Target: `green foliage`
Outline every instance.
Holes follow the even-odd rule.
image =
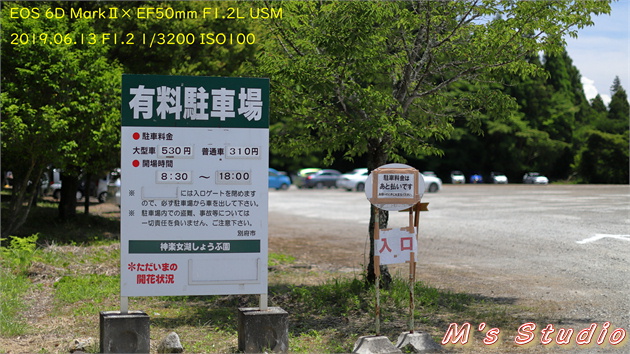
[[[611,88],[612,95],[607,117],[610,122],[607,132],[612,133],[627,134],[629,128],[630,114],[630,105],[628,101],[628,97],[626,92],[622,86],[618,77],[616,77]]]
[[[28,278],[30,268],[32,264],[38,257],[37,243],[38,235],[35,234],[27,237],[23,237],[11,236],[8,246],[0,246],[0,295],[0,333],[8,336],[24,334],[28,328],[27,324],[23,319],[21,312],[27,307],[22,298],[30,287],[30,282]],[[6,239],[0,239],[0,242],[5,243]]]
[[[16,274],[5,268],[3,263],[3,266],[0,270],[0,297],[0,332],[4,336],[15,336],[24,334],[28,331],[28,326],[20,312],[27,308],[22,299],[30,286],[30,282],[27,277],[21,274]]]
[[[25,157],[43,164],[54,163],[60,167],[71,165],[99,169],[102,159],[95,158],[100,151],[114,151],[119,145],[119,84],[121,71],[118,65],[107,60],[106,55],[109,46],[103,44],[51,45],[52,38],[40,38],[34,43],[20,45],[10,44],[12,36],[2,35],[3,90],[6,95],[3,105],[3,154],[7,153],[6,157]],[[3,33],[66,33],[77,38],[82,34],[94,32],[93,20],[83,19],[70,22],[67,18],[45,21],[30,18],[22,20],[10,19],[8,12],[10,7],[4,6],[3,11]],[[5,159],[12,168],[20,172],[20,159]],[[39,10],[44,12],[50,7],[44,4]],[[27,4],[16,3],[16,5],[31,6]]]
[[[228,34],[253,33],[259,42],[264,34],[264,21],[247,19],[227,20],[204,18],[204,8],[220,9],[235,8],[247,9],[253,6],[248,1],[214,1],[210,3],[199,1],[136,1],[127,3],[123,6],[119,3],[94,3],[90,6],[102,8],[116,7],[121,8],[148,8],[167,7],[172,8],[174,13],[187,14],[195,11],[199,16],[182,16],[168,20],[152,17],[138,21],[131,21],[122,17],[108,21],[100,21],[99,26],[103,32],[125,33],[134,35],[136,45],[122,45],[111,48],[109,56],[122,64],[125,68],[125,72],[131,74],[191,75],[208,76],[241,76],[245,75],[258,48],[257,44],[245,45],[236,43],[220,45],[200,44],[199,36],[203,33],[209,34],[222,33]],[[158,45],[150,46],[150,37],[146,44],[141,44],[143,36],[153,33],[197,33],[197,45]]]
[[[608,183],[625,184],[630,181],[629,170],[630,162],[628,149],[629,143],[627,134],[612,134],[594,130],[590,130],[585,133],[586,137],[584,146],[578,153],[575,164],[575,168],[582,179],[590,183]]]
[[[269,257],[268,264],[270,266],[274,266],[281,265],[290,264],[295,262],[295,257],[283,254],[273,253],[269,253]]]
[[[13,270],[16,274],[27,275],[32,263],[36,258],[38,234],[34,234],[30,236],[24,237],[10,236],[10,242],[8,247],[4,246],[0,246],[0,255],[2,255],[2,259],[0,262],[6,267]],[[5,241],[7,239],[0,239],[1,241]]]
[[[368,168],[374,161],[401,160],[403,156],[417,156],[440,153],[433,143],[449,137],[454,119],[464,118],[473,131],[480,131],[482,117],[505,117],[504,113],[511,100],[494,86],[476,85],[503,71],[525,77],[542,71],[541,67],[522,59],[528,54],[544,51],[552,54],[562,52],[563,36],[577,34],[575,29],[591,24],[590,14],[610,11],[608,3],[530,2],[489,1],[481,3],[459,2],[287,2],[282,5],[287,16],[275,22],[271,30],[278,40],[266,43],[258,59],[262,73],[271,77],[276,103],[274,115],[279,118],[272,126],[272,141],[277,150],[290,155],[326,150],[329,163],[335,151],[343,151],[348,159],[368,154]],[[462,81],[471,82],[475,90],[460,90],[453,96],[453,89]]]
[[[78,176],[80,169],[86,172],[98,172],[119,165],[118,158],[120,135],[120,80],[122,72],[120,65],[107,59],[108,45],[98,41],[94,44],[76,44],[54,45],[53,34],[62,34],[77,38],[89,33],[94,33],[94,19],[80,19],[70,20],[69,16],[49,21],[34,18],[22,19],[11,18],[9,10],[21,7],[33,7],[27,2],[16,2],[2,8],[2,78],[3,86],[1,130],[2,134],[3,168],[11,169],[15,175],[14,203],[9,211],[11,215],[10,222],[2,231],[5,236],[15,231],[25,220],[30,211],[31,203],[24,207],[24,202],[33,200],[35,192],[33,188],[28,189],[29,181],[38,181],[46,166],[52,164]],[[11,42],[16,39],[11,33],[45,34],[20,45]],[[39,9],[44,14],[52,5],[43,2]]]
[[[27,304],[24,300],[26,291],[53,292],[52,304],[40,311],[53,311],[62,327],[53,324],[37,329],[43,333],[57,333],[61,329],[93,336],[99,333],[90,325],[98,311],[117,310],[120,277],[103,274],[92,274],[94,269],[112,268],[112,263],[118,265],[118,252],[111,252],[112,248],[105,246],[59,246],[53,245],[41,251],[37,259],[46,271],[37,275],[59,279],[54,286],[40,286],[32,288],[30,284],[33,279],[6,271],[4,267],[0,270],[0,329],[5,336],[15,336],[28,333],[30,329],[22,319]],[[368,287],[364,280],[337,273],[321,284],[305,286],[301,282],[314,283],[310,278],[311,272],[293,269],[279,279],[273,271],[270,275],[270,304],[289,311],[289,339],[292,352],[350,352],[357,337],[373,331],[375,293],[373,287]],[[196,296],[140,297],[132,299],[131,307],[144,309],[151,317],[152,339],[161,338],[168,332],[175,331],[188,341],[185,346],[195,352],[235,352],[237,307],[256,307],[257,295],[231,295],[227,296]],[[416,320],[419,329],[435,333],[444,330],[444,317],[452,321],[492,322],[507,328],[515,328],[523,321],[512,315],[522,309],[507,305],[501,300],[442,291],[417,281],[415,285]],[[381,292],[383,334],[393,338],[407,329],[408,303],[409,297],[407,281],[395,277],[391,288]],[[284,263],[292,262],[291,257],[279,255],[270,257]],[[41,350],[49,353],[57,349],[51,341]],[[528,320],[536,320],[528,310]],[[49,228],[60,228],[58,224]]]
[[[511,181],[519,181],[523,173],[529,171],[539,171],[554,180],[568,180],[585,183],[627,183],[627,165],[624,144],[620,139],[628,133],[629,109],[625,92],[618,79],[613,85],[613,92],[620,92],[618,100],[611,102],[610,107],[619,106],[615,111],[625,113],[613,118],[600,96],[596,97],[590,105],[584,95],[579,73],[563,49],[560,53],[529,56],[527,60],[544,71],[538,76],[496,75],[494,80],[508,84],[502,88],[516,103],[517,107],[506,107],[506,118],[499,120],[483,114],[479,116],[479,129],[484,132],[483,137],[471,133],[470,121],[459,119],[454,122],[454,129],[449,140],[435,143],[445,152],[442,158],[423,157],[420,163],[424,169],[431,169],[446,176],[451,170],[463,170],[467,173],[478,172],[501,171],[507,173]],[[619,135],[615,138],[605,138],[610,142],[605,149],[593,141],[599,139],[591,136],[594,132]],[[616,163],[597,168],[611,157]],[[460,97],[459,91],[453,90],[453,101]],[[454,86],[460,90],[467,89],[458,84]],[[599,162],[594,162],[599,153],[602,157]],[[596,151],[588,151],[587,143]]]
[[[101,305],[108,299],[120,293],[120,277],[100,274],[89,274],[87,275],[81,275],[65,276],[55,283],[55,297],[58,301],[58,306],[62,306],[72,304],[72,310],[75,315],[82,315],[93,314],[103,310]]]
[[[295,302],[300,306],[311,309],[320,309],[320,314],[324,316],[340,316],[355,312],[365,303],[365,283],[357,279],[348,280],[344,279],[335,279],[316,287],[297,286],[290,289],[290,293]],[[336,306],[329,306],[334,303]]]

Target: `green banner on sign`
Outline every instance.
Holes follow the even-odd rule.
[[[162,241],[156,240],[129,240],[129,254],[180,254],[203,253],[260,253],[260,240],[166,240]]]
[[[239,78],[188,76],[143,75],[123,75],[122,84],[122,126],[199,127],[232,128],[269,128],[269,80],[262,78]]]

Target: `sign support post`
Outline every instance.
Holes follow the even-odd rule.
[[[380,280],[381,276],[380,269],[380,258],[377,254],[375,249],[374,256],[374,261],[375,283],[376,304],[375,309],[375,332],[378,337],[380,334]],[[380,228],[379,223],[379,208],[374,206],[374,233],[374,243],[376,244],[379,239]]]
[[[409,332],[413,334],[414,328],[414,299],[415,277],[416,264],[415,257],[415,252],[411,251],[409,259],[409,281],[410,293],[409,316],[410,316],[409,323]],[[418,225],[413,223],[412,216],[414,213],[413,208],[410,208],[409,213],[409,225],[415,227],[416,233],[415,237],[417,241],[418,231]]]
[[[264,293],[266,294],[260,294],[259,303],[259,307],[261,311],[267,311],[268,309],[268,294]]]
[[[127,314],[128,312],[128,297],[124,296],[120,296],[120,313],[123,314]]]

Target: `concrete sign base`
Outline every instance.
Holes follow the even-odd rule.
[[[289,343],[288,338],[288,313],[279,307],[269,307],[268,310],[261,310],[258,308],[239,308],[238,323],[238,348],[240,352],[249,353],[273,352],[280,353],[284,353],[288,352]]]
[[[394,354],[403,353],[400,349],[394,346],[386,336],[363,336],[356,341],[354,346],[353,353],[370,354]]]
[[[150,353],[150,328],[149,317],[146,313],[139,311],[131,311],[123,314],[118,311],[106,311],[100,313],[100,353]]]
[[[397,342],[396,347],[406,352],[423,353],[429,353],[440,352],[442,348],[431,337],[428,333],[422,332],[416,332],[412,333],[408,332],[403,332],[398,338]]]

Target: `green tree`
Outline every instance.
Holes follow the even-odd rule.
[[[616,76],[611,87],[611,100],[608,107],[608,113],[607,118],[609,119],[611,126],[607,132],[627,135],[630,121],[630,107],[627,94],[625,90],[621,85],[620,78]]]
[[[599,95],[592,100],[592,109],[595,113],[591,123],[583,126],[578,130],[578,139],[580,143],[573,166],[581,181],[588,183],[629,183],[630,167],[629,153],[628,148],[629,142],[630,107],[626,93],[622,86],[618,77],[616,77],[611,88],[612,98],[607,110]]]
[[[143,74],[216,76],[242,76],[247,72],[256,53],[260,39],[264,30],[264,20],[246,18],[229,20],[219,18],[215,20],[213,10],[218,9],[239,8],[243,10],[253,6],[247,1],[123,1],[125,2],[92,2],[93,7],[118,8],[119,17],[110,21],[101,21],[98,25],[104,32],[125,33],[128,38],[133,38],[134,45],[118,45],[111,48],[108,56],[122,63],[126,73]],[[145,19],[132,21],[122,15],[123,9],[170,8],[172,18],[168,19],[151,16]],[[211,44],[215,34],[232,35],[232,40],[228,37],[223,44]],[[253,44],[240,44],[233,38],[239,34],[248,35]],[[195,44],[189,44],[193,38],[187,34],[195,34]],[[168,34],[182,34],[177,38]],[[157,45],[161,38],[163,45]],[[170,42],[183,44],[165,44]],[[152,34],[159,34],[155,39]]]
[[[607,113],[607,108],[603,100],[599,94],[591,100],[591,106],[595,112],[600,113]]]
[[[60,216],[71,217],[75,211],[76,200],[74,196],[79,170],[83,169],[88,172],[98,170],[111,163],[112,152],[119,144],[119,83],[121,72],[117,64],[106,59],[107,46],[99,44],[91,45],[74,44],[70,41],[81,34],[93,32],[91,20],[85,19],[71,21],[66,18],[52,21],[31,18],[25,19],[12,19],[9,15],[9,8],[28,6],[33,4],[16,2],[2,7],[2,80],[3,84],[2,101],[2,144],[3,168],[14,170],[15,186],[7,224],[3,226],[3,235],[7,235],[18,229],[25,221],[39,189],[39,179],[47,165],[53,164],[64,169],[68,178],[64,180],[63,189],[71,190],[67,204],[61,203]],[[37,3],[43,14],[50,7],[46,4]],[[50,34],[24,37],[13,34]],[[59,34],[57,39],[53,34]]]
[[[628,140],[627,135],[606,133],[596,130],[591,130],[586,133],[587,136],[585,145],[580,151],[577,157],[576,168],[581,178],[589,183],[622,184],[627,184],[629,181],[629,174],[628,169],[629,165]]]
[[[534,2],[506,1],[438,2],[428,1],[390,2],[386,1],[352,2],[335,1],[323,2],[308,1],[304,2],[282,2],[284,17],[274,21],[271,31],[276,40],[267,42],[258,58],[262,74],[271,76],[275,115],[278,119],[272,128],[274,142],[290,153],[324,150],[328,152],[328,163],[335,151],[343,151],[348,159],[366,155],[368,169],[373,169],[389,161],[400,161],[403,154],[413,156],[439,152],[430,142],[449,137],[454,119],[464,119],[471,130],[479,131],[481,116],[501,117],[514,101],[501,92],[482,85],[473,85],[471,90],[461,90],[455,98],[449,88],[456,83],[465,80],[473,84],[486,80],[494,73],[505,71],[527,76],[541,69],[523,60],[526,55],[537,52],[558,53],[562,48],[564,35],[576,35],[577,29],[592,24],[590,17],[593,13],[609,13],[609,2],[557,1]],[[373,279],[373,262],[368,267],[368,279]]]

